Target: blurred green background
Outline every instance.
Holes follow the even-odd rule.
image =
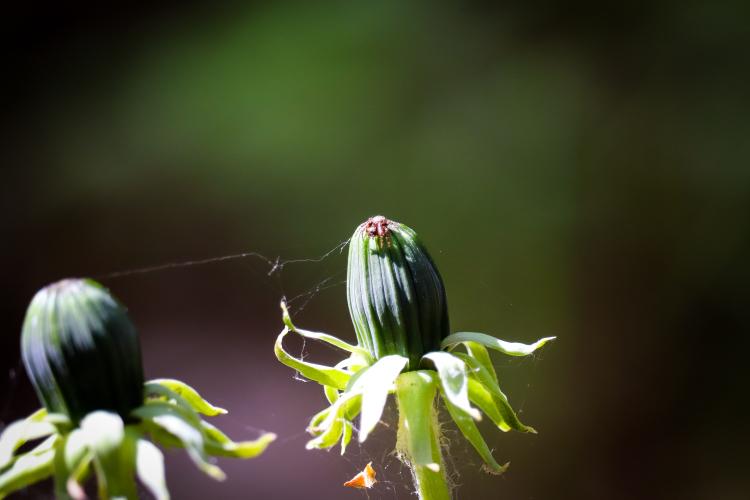
[[[748,362],[750,319],[750,3],[726,1],[593,1],[487,2],[427,1],[121,2],[10,0],[0,6],[0,110],[0,279],[0,422],[7,423],[39,407],[19,362],[19,334],[25,308],[37,288],[69,276],[101,277],[120,270],[255,251],[271,260],[316,259],[343,242],[367,217],[380,214],[413,227],[430,248],[447,284],[453,331],[480,331],[523,343],[554,334],[559,338],[536,359],[512,360],[494,355],[503,388],[524,422],[541,431],[536,436],[504,434],[483,424],[482,429],[499,462],[512,462],[504,477],[485,476],[475,451],[453,438],[460,499],[619,499],[646,498],[743,499],[750,497]],[[146,376],[183,379],[230,413],[213,421],[236,439],[252,439],[261,428],[281,435],[263,456],[248,462],[220,461],[230,478],[222,484],[201,476],[181,453],[167,456],[168,483],[174,499],[410,498],[408,472],[391,456],[393,425],[347,456],[304,450],[307,420],[326,404],[319,386],[300,382],[271,353],[282,324],[277,302],[286,294],[300,326],[354,338],[345,300],[345,251],[316,262],[289,263],[271,275],[267,263],[255,257],[100,280],[129,307],[142,335]],[[340,486],[372,460],[380,482],[368,495]],[[334,363],[341,354],[306,343],[311,360]],[[42,483],[10,498],[51,498],[49,486]],[[290,339],[289,350],[299,354],[303,343]]]

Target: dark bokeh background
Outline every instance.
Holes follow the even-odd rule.
[[[19,365],[19,332],[27,303],[37,289],[55,280],[245,252],[259,252],[271,259],[316,259],[343,241],[370,215],[382,214],[415,228],[431,248],[448,287],[453,331],[480,331],[523,343],[553,334],[560,338],[533,361],[494,357],[512,404],[539,435],[507,435],[482,425],[498,460],[513,463],[503,478],[479,474],[477,456],[458,441],[453,448],[460,473],[458,498],[515,499],[750,498],[748,367],[750,276],[750,2],[651,1],[431,2],[420,1],[124,2],[9,0],[0,5],[0,280],[0,422],[26,416],[39,405]],[[141,332],[147,377],[169,376],[188,382],[230,413],[213,421],[236,439],[251,439],[263,428],[281,435],[262,457],[247,462],[220,460],[230,479],[219,484],[199,474],[181,453],[167,457],[168,480],[174,499],[368,498],[340,486],[372,459],[380,480],[369,499],[408,499],[409,477],[389,455],[393,429],[383,427],[368,446],[349,455],[304,450],[306,420],[325,406],[319,386],[298,381],[271,353],[280,326],[280,296],[295,297],[322,283],[321,291],[292,301],[296,323],[353,339],[342,283],[346,251],[317,262],[290,263],[270,276],[265,261],[249,258],[100,280],[128,306]],[[319,362],[335,362],[339,353],[307,343],[306,351]],[[12,498],[49,498],[44,484]],[[303,343],[290,339],[289,350],[299,354]]]

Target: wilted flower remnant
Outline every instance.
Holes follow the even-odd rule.
[[[362,489],[368,489],[372,488],[377,481],[373,478],[376,474],[372,467],[371,468],[372,462],[371,462],[366,465],[365,469],[349,481],[345,482],[344,486],[357,488]]]
[[[259,455],[276,436],[267,432],[255,441],[234,442],[198,414],[212,416],[227,412],[206,402],[194,389],[179,381],[167,379],[144,382],[139,341],[135,327],[121,304],[100,285],[90,280],[71,279],[58,282],[39,291],[29,305],[22,333],[22,354],[25,367],[44,407],[26,419],[10,424],[0,438],[0,497],[50,476],[54,477],[56,499],[85,499],[82,483],[96,473],[100,499],[138,500],[135,475],[157,500],[168,500],[162,453],[146,436],[166,446],[183,447],[197,467],[216,480],[224,480],[225,474],[208,460],[209,455],[247,458]],[[47,438],[29,452],[16,455],[16,450],[26,441]]]
[[[364,442],[380,419],[389,393],[395,393],[399,409],[398,450],[401,459],[411,467],[416,488],[422,500],[448,499],[450,495],[437,438],[439,434],[434,403],[438,389],[457,427],[484,458],[488,471],[499,473],[507,468],[496,462],[474,423],[482,418],[479,409],[503,431],[536,432],[520,422],[499,387],[496,373],[490,361],[487,347],[515,356],[526,356],[554,338],[544,338],[530,345],[505,342],[485,334],[465,332],[450,334],[446,294],[442,279],[428,251],[415,233],[404,225],[377,215],[357,228],[350,242],[347,284],[348,303],[358,342],[356,347],[330,335],[298,329],[292,323],[284,303],[282,307],[285,327],[277,339],[275,351],[279,360],[322,385],[331,406],[313,417],[308,430],[316,437],[308,443],[307,448],[330,448],[340,441],[343,454],[352,437],[353,419],[360,414],[358,441]],[[289,331],[332,344],[350,353],[349,357],[331,368],[292,357],[283,349],[282,340]],[[462,343],[467,352],[450,352]]]

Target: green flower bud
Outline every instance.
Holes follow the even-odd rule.
[[[421,357],[426,353],[440,350],[441,341],[450,334],[446,293],[442,279],[429,253],[414,231],[402,224],[377,216],[359,226],[351,239],[348,268],[347,291],[349,308],[360,346],[366,348],[376,360],[388,355],[397,354],[409,359],[408,370],[417,370]]]
[[[90,280],[68,279],[45,287],[36,294],[28,308],[22,332],[22,356],[26,369],[42,403],[48,411],[68,415],[76,426],[87,413],[98,410],[105,410],[117,413],[128,422],[130,411],[144,403],[143,388],[144,381],[139,340],[134,325],[122,305],[99,284]]]

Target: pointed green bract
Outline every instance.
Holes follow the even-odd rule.
[[[525,356],[531,354],[537,349],[541,347],[547,342],[555,339],[557,337],[547,337],[528,345],[520,343],[506,342],[485,334],[470,332],[461,332],[450,335],[443,340],[441,344],[441,349],[445,349],[453,345],[468,342],[474,342],[500,351],[513,356]]]
[[[511,429],[499,411],[495,400],[488,390],[473,377],[469,377],[469,381],[468,392],[469,400],[473,403],[499,427],[504,433]]]
[[[343,435],[341,439],[341,454],[344,455],[346,448],[351,440],[353,430],[353,426],[351,421],[344,421],[344,428]]]
[[[186,450],[188,455],[198,468],[208,475],[218,480],[223,480],[227,477],[220,468],[208,462],[204,444],[204,434],[199,424],[192,420],[187,412],[176,406],[155,401],[152,403],[144,406],[133,412],[134,416],[141,418],[149,431],[153,430],[152,424],[168,433],[179,440]]]
[[[382,415],[389,391],[393,389],[394,381],[408,363],[408,359],[402,356],[391,355],[382,358],[378,361],[357,381],[357,385],[362,387],[362,402],[359,441],[364,442],[369,434],[376,426]]]
[[[233,442],[234,441],[224,442],[218,442],[207,438],[204,443],[206,452],[211,455],[235,458],[252,458],[262,453],[267,447],[272,442],[278,437],[273,433],[264,433],[257,439],[249,441]]]
[[[142,402],[143,375],[139,340],[134,326],[122,305],[97,283],[90,280],[69,279],[58,282],[39,291],[28,308],[22,332],[22,355],[25,367],[41,401],[48,411],[67,414],[76,425],[87,413],[99,410],[113,411],[124,418]]]
[[[146,405],[153,404],[158,401],[169,403],[179,407],[185,413],[189,416],[192,422],[199,423],[201,419],[194,407],[184,398],[176,392],[164,385],[149,382],[145,384],[144,393],[147,396]],[[154,399],[150,396],[159,396],[159,399]]]
[[[94,459],[94,466],[99,487],[100,497],[104,499],[121,497],[130,500],[138,500],[137,491],[133,475],[134,471],[134,463],[135,445],[134,438],[126,433],[123,421],[117,414],[104,411],[96,411],[87,415],[81,422],[81,429],[84,434],[88,447],[93,451]]]
[[[164,470],[164,459],[163,455],[159,449],[151,443],[143,439],[137,441],[136,458],[136,472],[139,479],[153,496],[155,500],[169,500],[170,497],[166,485]]]
[[[350,370],[355,372],[359,370],[372,364],[373,360],[368,356],[367,360],[353,353],[350,357],[343,360],[336,364],[334,368],[341,369],[348,367]]]
[[[346,385],[352,373],[339,368],[329,367],[303,361],[292,356],[285,351],[282,344],[283,339],[289,330],[287,326],[279,336],[275,344],[275,353],[278,359],[286,365],[296,370],[304,376],[321,384],[333,387],[342,391]]]
[[[464,436],[468,439],[491,469],[496,472],[502,472],[507,467],[501,467],[495,460],[472,418],[467,412],[453,404],[450,398],[445,397],[444,400],[451,416]]]
[[[488,351],[484,345],[474,342],[469,341],[463,343],[467,350],[468,354],[483,366],[488,372],[497,384],[498,380],[496,372],[492,364]]]
[[[205,437],[205,451],[211,455],[239,458],[251,458],[256,456],[263,452],[270,443],[275,440],[277,436],[272,433],[264,433],[258,439],[250,441],[234,442],[227,436],[217,428],[205,421],[201,421],[202,430]]]
[[[446,399],[450,400],[452,404],[470,415],[476,420],[481,420],[481,415],[476,409],[471,406],[468,395],[468,376],[465,363],[459,358],[451,354],[443,352],[432,352],[425,355],[424,359],[430,360],[434,365],[436,369],[442,393]]]
[[[56,432],[56,429],[51,423],[34,421],[27,418],[23,420],[17,421],[7,426],[0,438],[0,471],[11,462],[13,458],[13,452],[27,441],[32,440],[51,435]]]
[[[214,416],[228,412],[226,410],[212,405],[200,396],[197,391],[188,385],[180,381],[172,379],[156,379],[147,382],[145,391],[147,392],[155,386],[163,386],[173,391],[180,396],[196,411],[208,416]]]
[[[80,428],[76,428],[69,435],[61,436],[56,452],[55,463],[55,472],[54,476],[56,496],[62,499],[67,498],[66,494],[76,500],[85,498],[85,494],[81,485],[93,474],[92,462],[94,458],[94,452],[89,443],[87,432]]]
[[[475,378],[481,384],[483,388],[489,392],[493,399],[497,411],[500,415],[503,423],[512,429],[524,433],[537,433],[533,428],[523,425],[518,419],[505,396],[494,381],[489,373],[478,361],[468,355],[457,353],[456,355],[464,360],[469,367],[471,376]]]
[[[362,358],[366,364],[370,364],[372,360],[368,351],[357,346],[352,345],[339,339],[335,336],[319,332],[314,332],[297,328],[293,325],[286,304],[283,300],[281,306],[283,313],[283,320],[288,329],[297,333],[305,337],[322,341],[328,343]]]
[[[55,449],[46,449],[37,453],[31,452],[24,454],[14,461],[10,467],[0,472],[0,500],[8,494],[16,490],[34,483],[50,476],[54,471],[54,467]]]
[[[326,415],[325,419],[321,422],[318,428],[311,428],[311,431],[320,433],[316,438],[310,441],[306,445],[307,449],[318,448],[326,449],[335,445],[341,437],[344,430],[344,422],[348,420],[347,412],[352,405],[360,406],[362,394],[360,390],[354,390],[349,392],[345,392],[330,408]]]
[[[326,396],[326,397],[331,404],[335,403],[338,398],[339,398],[339,394],[338,390],[330,386],[324,386],[324,392]]]
[[[66,470],[67,480],[64,474],[60,474],[56,467],[55,476],[56,496],[61,499],[67,498],[63,491],[75,500],[85,500],[86,496],[82,484],[93,474],[92,469],[92,464],[94,457],[93,451],[86,449],[84,454],[80,458],[77,463],[72,464],[69,474]]]
[[[232,442],[230,438],[220,430],[211,424],[205,421],[201,420],[200,424],[202,432],[207,440],[211,440],[220,443],[227,443]]]

